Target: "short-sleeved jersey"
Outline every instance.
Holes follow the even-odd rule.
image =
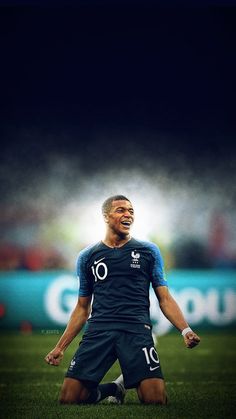
[[[88,328],[91,330],[112,329],[135,330],[144,325],[151,325],[149,310],[149,294],[150,284],[155,288],[159,286],[167,286],[167,282],[165,278],[162,258],[159,250],[155,243],[140,241],[133,238],[121,247],[115,248],[109,247],[102,242],[96,244],[88,247],[80,252],[77,263],[77,272],[80,282],[79,296],[93,296],[92,310],[91,315],[88,321]]]

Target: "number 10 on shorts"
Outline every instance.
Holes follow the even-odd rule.
[[[144,351],[144,352],[147,364],[149,365],[154,362],[154,364],[157,366],[153,367],[150,366],[150,371],[151,371],[159,367],[159,361],[158,355],[156,349],[153,347],[149,348],[145,347],[141,349]],[[157,363],[158,365],[156,365]]]

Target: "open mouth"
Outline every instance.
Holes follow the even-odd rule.
[[[122,221],[121,224],[126,227],[129,228],[131,226],[131,222],[129,221]]]

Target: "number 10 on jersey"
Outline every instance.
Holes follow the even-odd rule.
[[[96,265],[91,267],[95,280],[96,283],[99,280],[103,281],[107,276],[108,272],[108,269],[105,263],[103,262],[101,262]]]

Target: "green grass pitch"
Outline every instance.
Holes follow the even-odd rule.
[[[200,346],[191,350],[185,348],[181,337],[176,331],[170,334],[159,338],[157,347],[166,381],[169,403],[166,407],[143,405],[139,403],[135,390],[129,390],[126,397],[125,404],[121,406],[113,406],[104,401],[97,405],[65,406],[58,405],[57,400],[61,384],[70,359],[78,344],[79,338],[75,339],[67,351],[60,367],[51,367],[44,362],[43,358],[53,347],[58,339],[58,335],[35,333],[31,335],[11,334],[1,334],[0,357],[1,361],[0,374],[0,418],[5,419],[29,418],[36,419],[64,418],[68,419],[73,418],[126,419],[130,418],[141,419],[150,418],[154,419],[169,418],[218,418],[222,419],[236,417],[236,364],[235,360],[236,348],[236,334],[230,333],[200,333],[202,340]],[[103,381],[109,381],[115,379],[120,372],[118,364],[115,364],[107,374]]]

